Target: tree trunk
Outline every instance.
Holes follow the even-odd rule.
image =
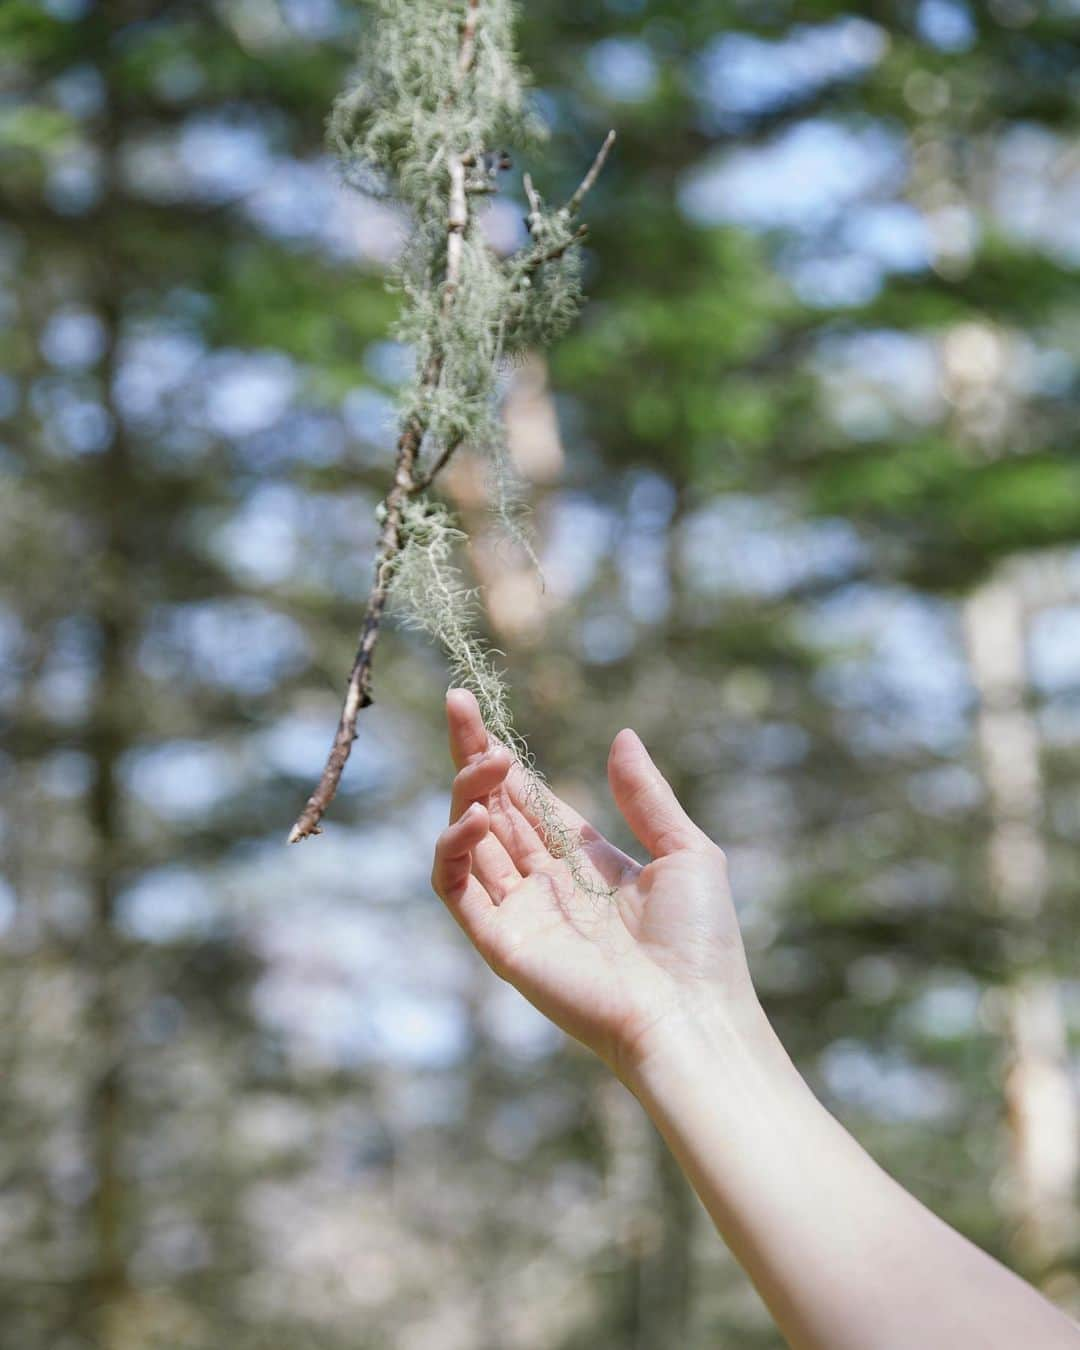
[[[1026,622],[1024,600],[1018,580],[1000,573],[970,596],[964,614],[970,668],[978,699],[976,734],[989,810],[988,877],[992,906],[1002,918],[1028,932],[1024,964],[1005,990],[1004,1015],[1008,1060],[1004,1086],[1010,1149],[1005,1191],[1015,1224],[1014,1242],[1017,1259],[1032,1272],[1048,1273],[1064,1254],[1076,1233],[1074,1194],[1078,1171],[1077,1106],[1068,1075],[1065,1023],[1059,988],[1039,959],[1045,955],[1039,927],[1049,886],[1049,855],[1042,828],[1043,793],[1037,724],[1027,702]]]

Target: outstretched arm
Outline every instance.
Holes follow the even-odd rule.
[[[453,689],[447,699],[451,749],[457,767],[449,826],[437,843],[432,884],[489,964],[558,1025],[602,1056],[638,1097],[663,1135],[730,1248],[752,1279],[794,1350],[1014,1350],[1018,1346],[1078,1350],[1080,1331],[1036,1291],[932,1215],[875,1164],[810,1092],[777,1040],[754,994],[728,887],[723,854],[689,819],[634,732],[621,731],[612,745],[608,775],[616,804],[651,859],[642,866],[609,843],[563,802],[552,803],[582,842],[585,866],[611,898],[585,894],[547,849],[518,768],[506,749],[489,741],[472,694]]]

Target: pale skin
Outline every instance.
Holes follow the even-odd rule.
[[[437,841],[431,884],[487,962],[557,1025],[600,1056],[634,1093],[661,1132],[730,1249],[749,1275],[793,1350],[1016,1350],[1016,1346],[1079,1350],[1080,1329],[1035,1290],[938,1219],[879,1168],[811,1093],[774,1035],[754,992],[720,848],[691,821],[634,731],[620,730],[611,747],[607,773],[615,803],[650,860],[641,865],[606,840],[566,803],[554,799],[565,823],[582,841],[583,864],[600,897],[576,887],[566,863],[550,856],[532,813],[519,768],[505,748],[490,740],[472,694],[452,689],[446,698],[450,745],[455,765],[450,824]]]

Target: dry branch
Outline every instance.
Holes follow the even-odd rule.
[[[355,738],[359,711],[372,703],[372,666],[396,566],[403,547],[403,517],[407,503],[427,489],[465,439],[464,433],[451,434],[424,474],[416,470],[429,425],[431,405],[443,381],[446,353],[443,343],[461,285],[466,235],[470,227],[468,169],[483,163],[481,146],[464,148],[444,141],[439,151],[448,174],[445,220],[445,262],[438,311],[442,340],[434,340],[417,384],[415,404],[397,440],[393,482],[377,513],[381,522],[373,581],[335,735],[322,775],[289,833],[290,844],[321,832],[320,820],[335,795]],[[572,231],[563,227],[553,243],[544,237],[542,207],[529,178],[524,182],[531,208],[529,226],[536,243],[519,261],[514,276],[526,286],[545,264],[561,259],[584,236],[584,226]],[[450,114],[477,57],[480,0],[467,0],[459,32],[459,46],[452,87],[444,97],[443,111]],[[615,138],[610,132],[582,183],[557,215],[569,221],[595,182]]]

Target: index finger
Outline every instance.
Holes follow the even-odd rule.
[[[580,814],[544,784],[540,790],[566,830],[579,839],[592,862],[607,880],[638,870],[637,863],[605,838]],[[459,769],[485,753],[492,740],[484,724],[477,700],[471,691],[462,688],[448,690],[446,703],[451,753]],[[515,760],[505,780],[504,788],[512,802],[543,837],[545,825],[545,813],[532,790],[521,763]]]
[[[475,695],[466,688],[453,688],[447,692],[446,705],[451,753],[457,768],[463,767],[485,753],[493,739],[486,729]],[[515,758],[507,775],[506,787],[512,801],[535,826],[538,822],[537,805],[522,766]],[[592,829],[584,818],[544,784],[543,792],[560,817],[563,825],[572,830]]]
[[[463,688],[455,688],[448,691],[446,698],[446,708],[451,756],[457,768],[461,768],[485,752],[488,747],[489,737],[476,699],[472,692]]]

